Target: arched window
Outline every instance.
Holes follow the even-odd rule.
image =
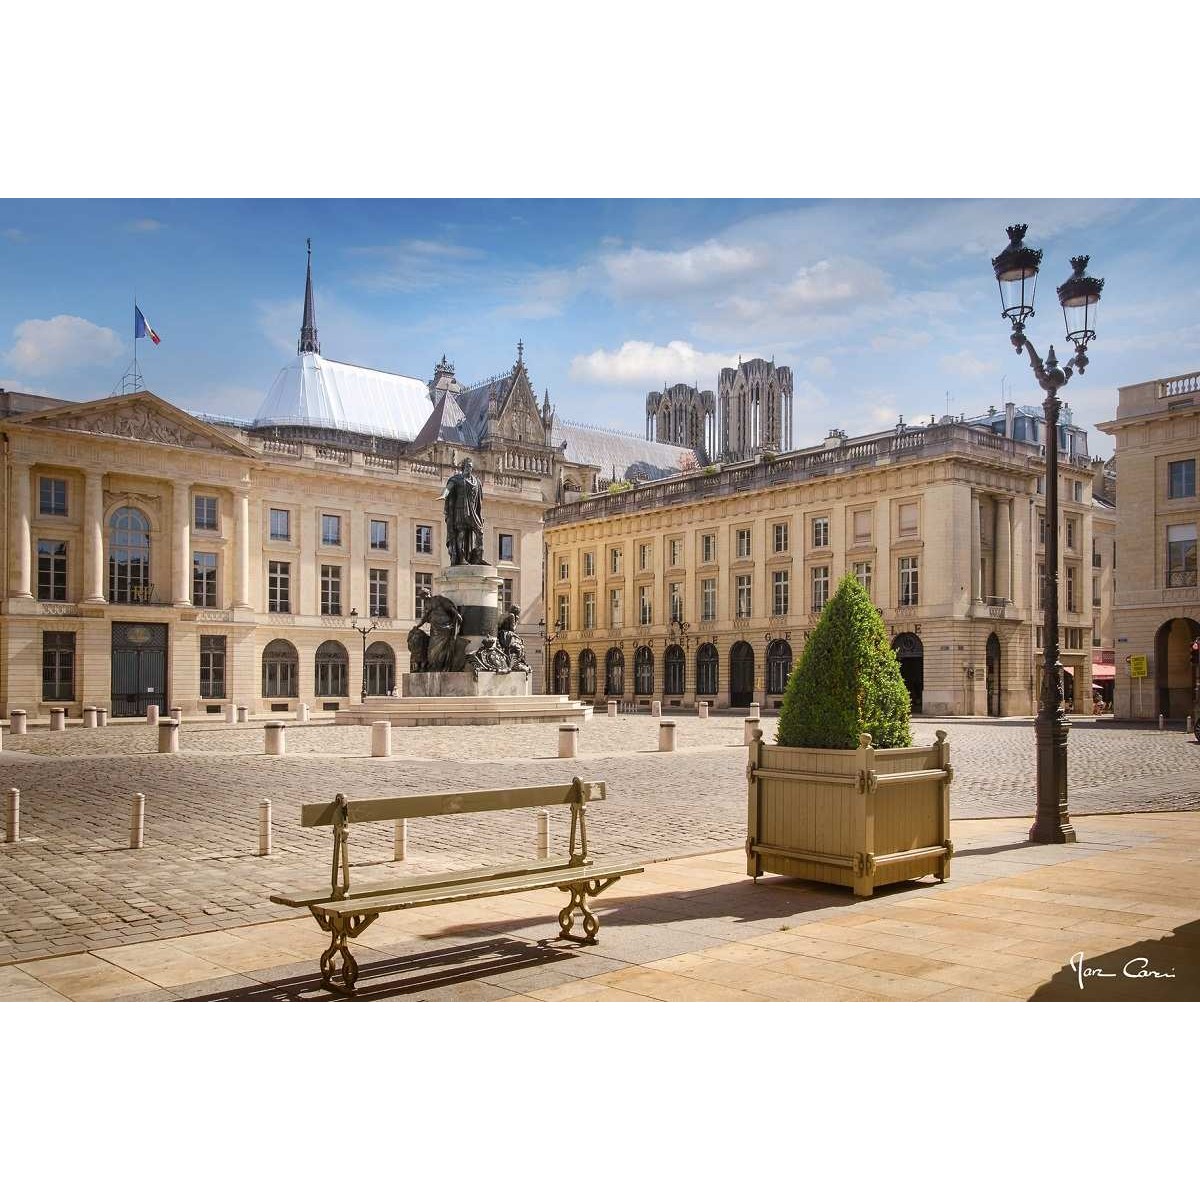
[[[624,660],[622,651],[618,647],[613,647],[606,653],[605,672],[605,695],[622,695],[624,691]]]
[[[647,646],[639,646],[635,652],[635,684],[634,689],[636,695],[649,695],[653,693],[654,687],[654,658],[652,650]]]
[[[368,647],[365,655],[364,678],[364,686],[366,695],[389,696],[395,687],[395,653],[386,642],[378,641]]]
[[[264,698],[293,698],[298,696],[298,655],[294,646],[286,640],[277,639],[270,642],[263,651],[262,666],[262,694]]]
[[[664,695],[682,695],[684,691],[685,678],[685,656],[682,647],[678,645],[672,645],[667,648],[664,658]]]
[[[121,507],[114,511],[109,521],[108,598],[111,604],[148,603],[152,598],[150,582],[150,522],[142,511],[133,507]]]
[[[348,653],[344,645],[337,641],[330,640],[323,643],[317,648],[315,656],[315,694],[319,696],[348,696]]]
[[[570,659],[568,654],[565,650],[561,650],[555,654],[553,665],[554,687],[556,695],[570,695]]]
[[[584,649],[581,653],[579,659],[579,694],[591,696],[596,693],[596,660],[594,652],[589,649]]]
[[[780,695],[785,691],[792,667],[793,656],[790,643],[783,639],[776,639],[770,643],[767,652],[767,694]]]
[[[718,692],[719,669],[719,657],[715,645],[711,643],[705,643],[698,648],[696,662],[696,690],[698,695],[714,695]]]

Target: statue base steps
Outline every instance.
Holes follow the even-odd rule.
[[[335,725],[370,725],[377,721],[388,720],[392,726],[468,725],[491,725],[516,722],[580,722],[592,718],[592,707],[562,696],[494,695],[371,697],[366,702],[334,713]]]
[[[435,672],[404,673],[401,678],[401,689],[403,698],[514,697],[527,697],[531,695],[531,682],[528,672],[515,671],[504,674],[480,672],[477,679],[471,671],[457,672]]]

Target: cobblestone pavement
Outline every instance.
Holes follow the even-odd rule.
[[[298,805],[342,790],[353,796],[570,781],[573,774],[609,782],[609,801],[590,820],[593,843],[605,852],[655,859],[740,845],[745,835],[744,755],[741,717],[678,717],[679,752],[656,754],[657,721],[646,716],[597,717],[581,726],[579,760],[558,760],[554,724],[395,729],[391,760],[369,758],[370,729],[322,725],[287,729],[288,756],[264,757],[260,726],[184,725],[181,755],[157,755],[155,729],[138,725],[6,737],[0,760],[0,789],[21,789],[21,843],[0,847],[0,963],[269,921],[283,913],[267,899],[272,891],[318,883],[328,870],[329,830],[300,831]],[[1200,746],[1180,733],[1079,722],[1072,728],[1070,748],[1071,810],[1076,814],[1200,808]],[[983,723],[914,721],[916,740],[931,741],[936,726],[948,727],[956,773],[951,811],[956,818],[1030,815],[1033,807],[1033,732],[1027,721]],[[534,851],[535,823],[531,813],[411,821],[406,865],[393,866],[390,828],[365,826],[354,830],[352,853],[358,879],[522,858]],[[137,790],[147,795],[145,849],[128,850],[129,800]],[[274,854],[257,857],[258,802],[265,796],[273,802]],[[566,823],[559,813],[552,816],[552,853],[565,847]],[[766,738],[774,737],[775,720],[763,721]]]

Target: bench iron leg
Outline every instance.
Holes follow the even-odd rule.
[[[349,995],[354,995],[355,987],[359,974],[359,967],[348,945],[348,939],[355,937],[364,929],[373,922],[378,914],[373,913],[344,917],[334,914],[324,921],[318,916],[319,923],[331,932],[331,944],[321,956],[320,965],[324,985],[327,989]],[[335,966],[335,957],[340,954],[341,958],[340,972]],[[341,974],[341,983],[335,981],[335,974]]]
[[[590,879],[577,884],[562,885],[561,890],[570,892],[570,902],[559,912],[560,936],[588,944],[596,942],[600,923],[599,918],[593,911],[589,903],[589,899],[598,895],[617,881],[618,877]],[[581,938],[572,934],[575,909],[582,915],[585,936]]]

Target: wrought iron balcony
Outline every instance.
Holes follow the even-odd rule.
[[[1165,588],[1171,588],[1196,587],[1198,571],[1194,569],[1169,569],[1166,573]]]

